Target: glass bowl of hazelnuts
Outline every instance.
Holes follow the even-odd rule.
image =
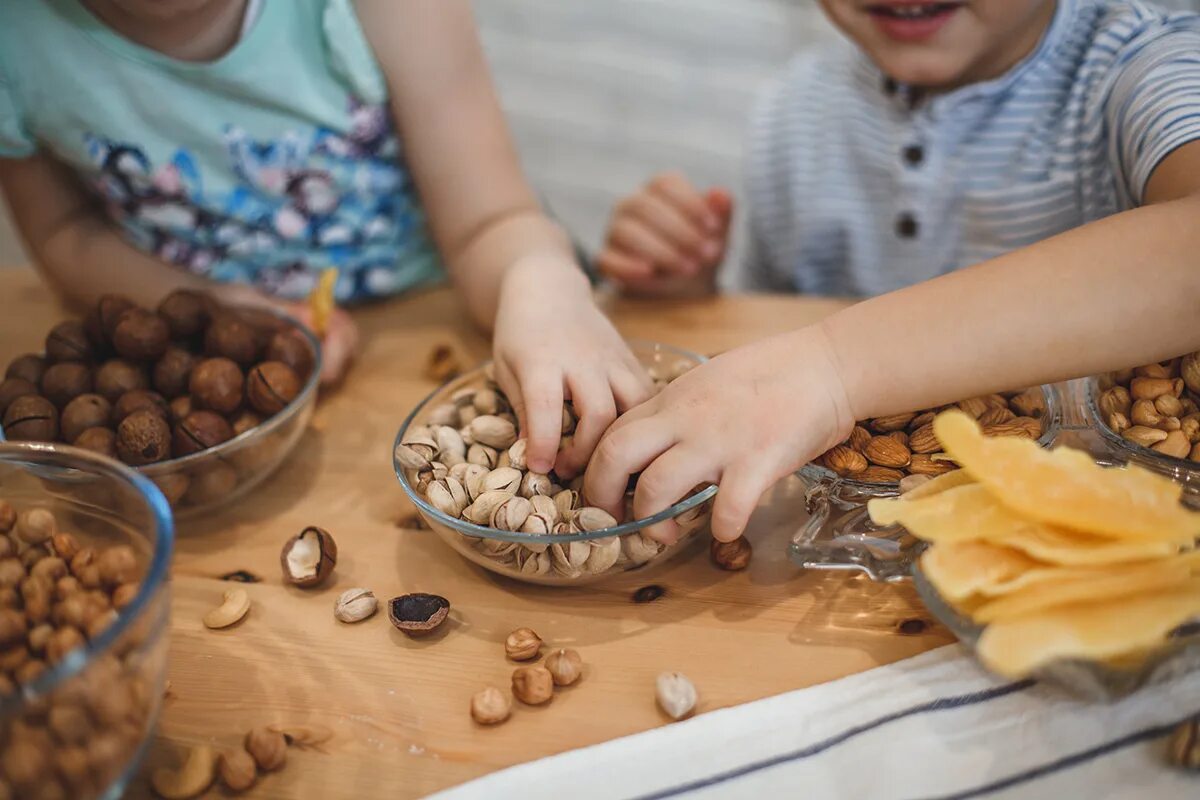
[[[141,471],[159,487],[178,517],[203,514],[242,497],[278,467],[301,438],[315,406],[321,358],[319,341],[297,321],[275,311],[222,305],[206,294],[182,290],[171,293],[151,312],[118,295],[105,295],[84,319],[59,322],[46,336],[44,353],[21,355],[8,364],[0,389],[0,430],[7,441],[62,442],[115,458]]]
[[[526,440],[519,438],[510,403],[496,382],[490,362],[447,383],[423,400],[403,423],[394,441],[393,460],[399,482],[430,529],[466,559],[497,574],[535,584],[565,586],[587,584],[666,561],[708,533],[715,486],[698,486],[686,497],[655,516],[621,523],[601,508],[590,506],[582,493],[582,476],[566,478],[529,471],[525,457]],[[659,389],[705,360],[703,356],[662,344],[631,341],[630,346]],[[680,534],[676,542],[667,545],[645,535],[646,527],[674,518]],[[564,404],[561,433],[567,442],[578,420],[570,403]],[[630,519],[634,479],[626,496],[626,519]]]
[[[146,477],[115,461],[75,447],[39,443],[0,443],[0,797],[51,797],[84,800],[119,797],[137,769],[158,716],[165,685],[170,604],[168,576],[173,540],[172,516],[163,496]]]

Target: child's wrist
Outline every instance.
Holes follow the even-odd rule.
[[[823,321],[799,330],[793,335],[797,337],[798,356],[794,373],[809,391],[818,388],[829,410],[830,422],[829,438],[825,445],[826,450],[845,440],[850,434],[856,422],[855,403],[845,379],[845,370],[841,362],[829,328]]]

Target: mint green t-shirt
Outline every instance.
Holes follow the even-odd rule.
[[[181,268],[221,282],[245,282],[282,297],[300,298],[311,290],[321,269],[338,267],[337,296],[342,302],[391,294],[438,279],[442,273],[391,119],[386,84],[348,0],[266,0],[242,39],[227,54],[210,63],[181,62],[132,42],[101,23],[77,0],[0,0],[0,158],[23,158],[42,150],[75,171],[130,243]]]

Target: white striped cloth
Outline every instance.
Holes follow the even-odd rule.
[[[964,649],[955,645],[830,683],[707,714],[625,738],[517,766],[433,796],[437,800],[560,800],[647,800],[662,798],[781,798],[907,800],[939,798],[1173,800],[1200,798],[1200,776],[1165,765],[1165,737],[1176,724],[1200,712],[1200,672],[1145,689],[1114,703],[1084,702],[1030,681],[1006,682],[987,675]]]
[[[1162,159],[1182,144],[1200,139],[1200,15],[1166,12],[1140,0],[1059,0],[1055,18],[1032,54],[1001,77],[925,98],[888,80],[868,58],[848,42],[801,54],[758,105],[751,127],[747,158],[747,194],[749,201],[749,256],[741,271],[725,278],[734,287],[843,296],[881,294],[979,262],[1140,204],[1145,184]]]

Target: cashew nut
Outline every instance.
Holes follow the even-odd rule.
[[[302,750],[309,748],[317,749],[333,737],[333,733],[330,729],[320,725],[304,726],[289,726],[273,724],[267,726],[270,731],[283,735],[289,746],[294,746]]]
[[[208,612],[203,619],[204,625],[211,629],[219,629],[228,627],[240,621],[246,614],[250,607],[250,599],[245,589],[239,588],[233,588],[224,592],[222,605]]]
[[[190,750],[184,763],[177,771],[162,767],[154,771],[152,778],[152,787],[157,794],[166,800],[185,800],[199,796],[211,785],[215,777],[216,763],[216,752],[208,745],[199,745]]]

